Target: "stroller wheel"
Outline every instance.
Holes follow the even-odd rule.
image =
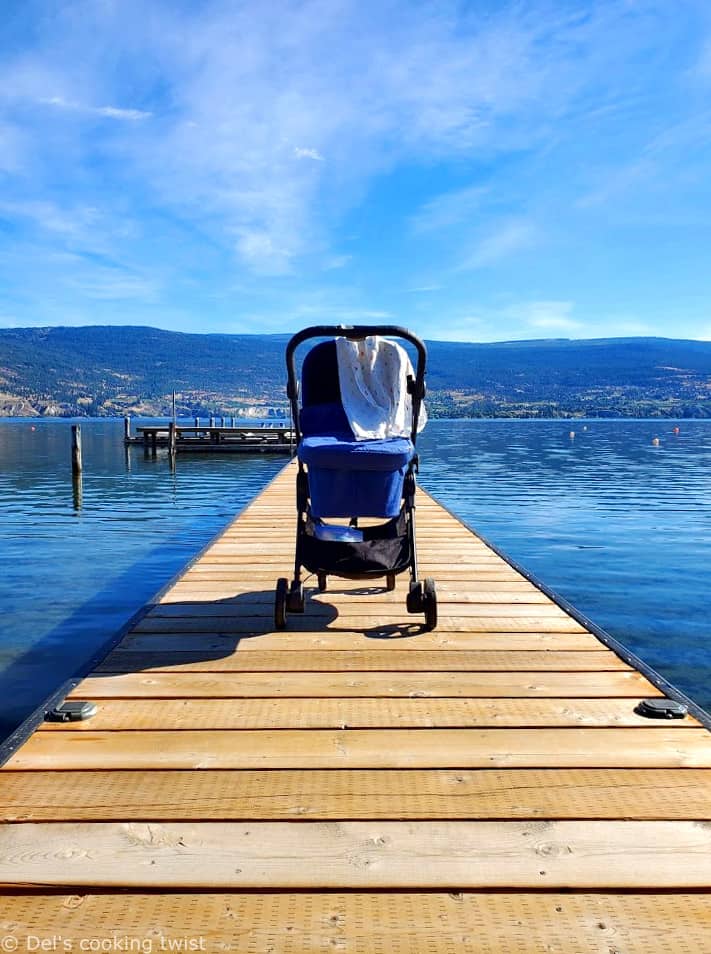
[[[394,590],[396,585],[396,577],[394,573],[388,573],[386,576],[386,591],[390,592]]]
[[[426,578],[424,584],[423,600],[425,617],[425,625],[427,630],[433,630],[437,624],[437,601],[435,583],[432,578]]]
[[[280,578],[277,582],[275,594],[274,613],[274,624],[276,629],[283,629],[286,627],[287,613],[286,606],[288,591],[288,580],[285,578]]]
[[[303,585],[293,580],[289,589],[286,601],[286,608],[289,613],[303,613],[305,603],[304,598]]]
[[[406,602],[407,611],[412,614],[424,612],[423,597],[423,591],[422,582],[415,583],[411,582],[409,591],[407,595]]]
[[[318,583],[318,587],[320,592],[325,592],[327,589],[327,574],[323,572],[319,572],[317,575]]]

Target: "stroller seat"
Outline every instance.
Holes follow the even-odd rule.
[[[299,460],[308,466],[313,517],[351,517],[355,516],[394,517],[400,512],[404,476],[415,451],[412,441],[403,437],[377,440],[358,441],[344,434],[311,436],[301,440],[298,453]]]
[[[349,440],[346,435],[324,435],[304,438],[299,446],[299,458],[310,467],[314,466],[331,469],[352,468],[368,471],[388,471],[399,470],[408,464],[414,453],[414,446],[410,440],[403,437],[365,441]]]
[[[335,341],[328,341],[315,346],[306,357],[302,374],[303,404],[300,417],[302,438],[297,451],[299,461],[308,467],[312,515],[317,518],[332,517],[396,517],[400,512],[404,476],[416,450],[412,441],[405,437],[356,440],[341,402]]]

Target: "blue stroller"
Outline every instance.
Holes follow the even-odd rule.
[[[297,447],[298,467],[296,486],[297,520],[294,579],[279,578],[275,595],[274,622],[277,629],[286,627],[288,614],[303,613],[305,603],[302,568],[317,576],[319,590],[325,592],[329,575],[349,579],[385,578],[387,591],[395,588],[395,576],[409,569],[410,580],[406,603],[407,612],[425,615],[425,628],[433,630],[437,622],[437,598],[433,579],[418,580],[415,525],[415,501],[418,460],[415,445],[425,391],[426,348],[421,339],[398,326],[314,326],[295,334],[287,344],[286,359],[288,378],[287,392],[291,405]],[[407,374],[406,387],[411,405],[409,435],[357,440],[344,406],[338,346],[373,341],[372,336],[391,336],[409,342],[417,352],[416,374]],[[296,348],[309,339],[325,339],[312,346],[304,358],[299,389],[295,365]],[[377,518],[385,522],[359,526],[359,518]],[[327,523],[327,518],[348,518],[348,525]]]

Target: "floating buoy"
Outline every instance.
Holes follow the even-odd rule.
[[[31,427],[31,431],[36,431],[36,428],[33,424]]]
[[[673,429],[673,433],[677,436],[680,432],[680,428],[679,426],[675,426]]]
[[[652,441],[652,444],[655,446],[659,446],[660,444],[660,440],[658,437],[654,437]]]
[[[586,425],[582,427],[583,431],[587,431],[587,427]]]
[[[574,439],[575,437],[575,431],[570,431],[569,434],[570,439]]]

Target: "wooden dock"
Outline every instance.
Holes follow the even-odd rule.
[[[125,425],[124,446],[142,446],[145,452],[156,453],[158,448],[167,448],[174,453],[216,453],[277,453],[294,455],[294,433],[288,425],[258,425],[254,426],[215,424],[193,425],[167,423],[137,426],[133,435],[129,424]]]
[[[358,952],[364,954],[455,954],[461,952],[641,954],[711,951],[711,733],[696,719],[652,721],[634,713],[640,699],[662,695],[658,688],[424,493],[418,492],[420,570],[437,579],[441,622],[429,633],[404,611],[405,579],[393,591],[333,579],[330,591],[310,597],[304,617],[290,616],[288,631],[272,631],[274,580],[290,572],[294,542],[294,468],[289,465],[159,599],[71,695],[98,703],[98,713],[86,723],[44,724],[12,755],[0,773],[0,950],[115,951]],[[54,947],[37,947],[37,939],[58,938]]]

